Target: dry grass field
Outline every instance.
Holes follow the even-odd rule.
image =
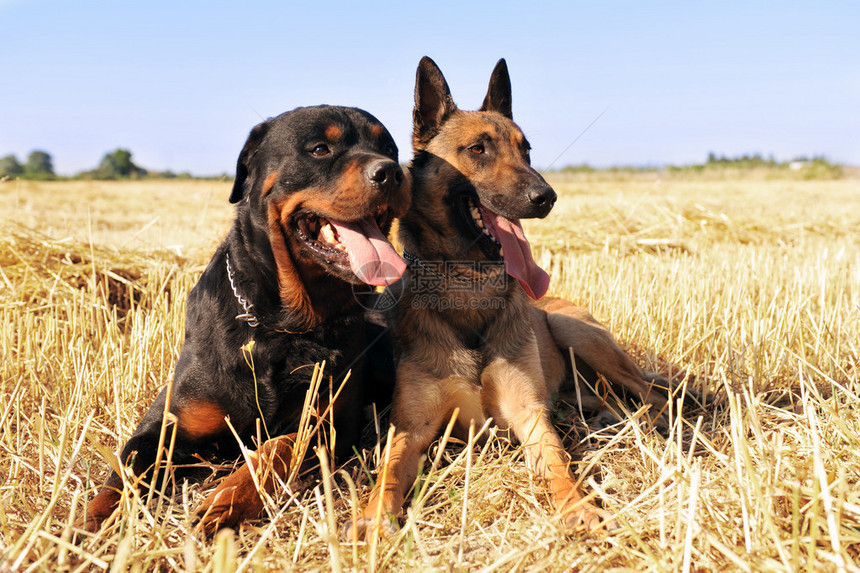
[[[860,571],[860,179],[806,180],[788,173],[649,174],[558,174],[551,179],[561,198],[550,218],[525,225],[538,259],[554,277],[550,293],[577,300],[605,323],[644,367],[670,375],[714,399],[705,410],[674,411],[668,432],[650,427],[637,404],[624,403],[619,424],[606,428],[582,423],[571,406],[561,403],[557,421],[584,487],[619,518],[620,531],[590,536],[562,531],[553,519],[544,485],[527,472],[519,449],[498,436],[482,444],[450,443],[433,448],[400,533],[373,545],[339,543],[336,530],[369,495],[380,430],[368,424],[366,450],[343,466],[306,475],[307,490],[294,495],[284,491],[268,508],[271,517],[207,540],[194,536],[188,516],[213,483],[180,483],[162,499],[123,498],[124,510],[108,529],[73,545],[71,523],[108,472],[109,462],[171,373],[181,347],[186,296],[231,221],[227,182],[0,182],[0,571],[163,570],[224,572],[239,570],[676,571]]]

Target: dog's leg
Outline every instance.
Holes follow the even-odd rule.
[[[78,518],[75,527],[85,530],[90,533],[94,533],[98,531],[104,521],[108,519],[117,507],[121,498],[121,491],[123,487],[122,481],[118,474],[112,471],[109,477],[99,490],[95,497],[87,504],[84,516]]]
[[[226,429],[225,409],[211,400],[187,398],[181,387],[173,398],[170,409],[177,423],[177,434],[173,457],[173,464],[183,463],[203,445],[214,442]],[[154,467],[157,457],[167,395],[166,388],[161,391],[143,418],[132,436],[124,446],[120,455],[120,463],[127,464],[133,460],[131,470],[145,488],[150,484],[160,484],[163,474],[161,467],[156,473]],[[76,526],[92,533],[96,533],[119,505],[123,484],[122,479],[115,471],[109,477],[96,495],[87,505],[84,515],[78,519]],[[172,427],[166,427],[163,448],[169,444]]]
[[[417,477],[419,460],[438,434],[454,407],[461,407],[460,420],[475,416],[479,422],[483,417],[480,410],[480,393],[477,385],[455,377],[440,379],[421,371],[412,364],[405,362],[397,370],[398,379],[393,401],[391,423],[394,429],[393,434],[382,455],[382,465],[376,477],[376,483],[367,506],[353,528],[352,521],[345,524],[342,537],[346,541],[390,533],[394,530],[405,499],[405,495]],[[380,521],[377,528],[377,517]]]
[[[556,344],[563,352],[570,348],[596,372],[605,377],[611,382],[619,384],[654,408],[655,413],[662,411],[667,401],[666,389],[654,387],[645,377],[642,371],[622,348],[617,343],[607,328],[599,322],[584,309],[562,299],[555,299],[547,302],[545,306],[547,324]]]
[[[272,494],[278,486],[288,478],[296,434],[291,434],[270,439],[262,444],[256,451],[250,454],[254,473],[247,463],[242,464],[239,468],[220,482],[218,486],[200,505],[195,512],[198,519],[198,529],[210,535],[221,528],[234,527],[244,520],[256,518],[260,516],[264,508],[262,492],[257,490],[257,485],[267,493]]]
[[[492,362],[484,371],[482,377],[484,404],[501,427],[510,429],[525,450],[527,460],[532,470],[538,475],[546,479],[556,508],[565,526],[572,529],[583,528],[589,531],[612,524],[611,514],[584,499],[577,486],[569,467],[570,460],[557,433],[551,424],[545,386],[540,368],[534,360],[522,359],[515,361],[499,358]],[[536,343],[532,342],[535,347],[530,356],[537,355]]]
[[[425,429],[414,428],[406,429],[395,424],[392,438],[384,450],[382,465],[377,474],[375,487],[372,492],[367,506],[353,527],[352,521],[346,522],[342,536],[343,541],[369,539],[373,536],[391,534],[397,530],[397,519],[401,511],[406,493],[417,477],[419,459],[437,434],[437,422],[441,423],[442,415],[436,420],[418,415],[414,421],[425,425]]]
[[[126,464],[133,460],[131,470],[134,476],[149,476],[151,481],[153,466],[156,460],[158,445],[166,399],[166,387],[159,394],[153,404],[143,418],[132,436],[124,446],[120,456],[121,463]],[[116,509],[120,501],[124,482],[117,473],[112,471],[105,483],[101,486],[96,496],[87,504],[84,515],[80,516],[75,525],[91,533],[97,532],[104,521],[108,519]],[[144,482],[150,481],[144,478]]]

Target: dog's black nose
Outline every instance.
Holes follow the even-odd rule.
[[[540,187],[531,189],[528,194],[529,201],[536,207],[546,207],[551,208],[554,204],[557,198],[557,195],[551,187],[548,186],[544,187]]]
[[[366,170],[366,175],[369,181],[378,186],[382,186],[388,184],[400,185],[404,177],[402,170],[398,163],[388,160],[382,160],[370,164]]]

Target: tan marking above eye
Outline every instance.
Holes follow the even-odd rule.
[[[326,138],[332,141],[339,140],[342,136],[342,130],[336,125],[331,125],[327,126],[324,133]]]

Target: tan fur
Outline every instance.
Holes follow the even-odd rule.
[[[667,388],[661,388],[648,381],[644,373],[618,344],[607,328],[596,320],[586,309],[577,306],[567,300],[555,298],[547,298],[536,302],[535,307],[544,311],[546,316],[545,324],[557,348],[564,353],[569,347],[574,350],[577,357],[585,362],[600,375],[612,382],[621,386],[644,402],[652,406],[652,415],[658,415],[663,412],[667,402]]]
[[[263,501],[257,487],[271,495],[288,476],[296,437],[296,433],[278,437],[265,441],[257,450],[248,455],[253,465],[254,475],[249,464],[244,464],[220,482],[218,486],[201,504],[196,513],[201,516],[197,526],[198,531],[213,532],[220,528],[234,526],[243,520],[257,518],[263,510]]]
[[[177,411],[178,425],[181,432],[190,439],[197,439],[214,434],[227,428],[225,418],[227,414],[220,406],[211,402],[201,400],[191,402]]]
[[[261,197],[265,197],[272,189],[276,183],[280,175],[279,172],[273,172],[266,176],[266,177],[261,188]]]
[[[309,330],[317,326],[330,316],[335,315],[355,304],[353,288],[330,277],[325,269],[305,254],[300,240],[290,229],[292,217],[302,209],[310,210],[324,217],[337,220],[353,220],[356,213],[371,213],[382,205],[380,196],[365,192],[362,180],[361,161],[355,161],[346,167],[339,189],[333,190],[311,188],[291,194],[283,201],[270,203],[268,215],[269,238],[277,267],[280,293],[284,306],[294,312],[300,321],[300,331]],[[394,216],[400,216],[405,213],[410,201],[410,180],[407,176],[398,195],[386,204]],[[267,177],[266,185],[277,186],[277,172],[274,177]],[[314,292],[308,292],[305,288],[306,283],[315,285]]]
[[[610,514],[583,498],[570,469],[570,460],[550,419],[550,396],[570,385],[569,347],[599,374],[660,408],[667,401],[652,394],[640,370],[617,344],[607,329],[583,309],[561,299],[545,299],[532,305],[521,285],[498,266],[481,274],[470,263],[491,261],[456,207],[457,189],[472,187],[483,203],[501,206],[522,200],[523,189],[538,176],[528,163],[528,147],[520,129],[510,120],[510,94],[493,87],[507,83],[506,67],[500,77],[495,70],[482,112],[463,112],[455,107],[439,70],[421,60],[416,88],[412,206],[397,228],[402,246],[425,262],[410,264],[401,282],[392,288],[399,303],[391,314],[397,357],[397,378],[391,417],[394,434],[382,458],[390,461],[380,469],[376,485],[356,531],[346,530],[345,536],[374,535],[396,521],[406,493],[415,480],[419,459],[458,407],[457,431],[464,434],[472,423],[478,428],[490,417],[523,446],[530,469],[546,480],[556,511],[565,527],[593,530],[613,523]],[[475,161],[468,153],[483,141],[493,161]],[[435,264],[428,276],[447,275],[429,288],[419,280]],[[490,108],[499,101],[502,114]]]
[[[277,267],[280,296],[285,306],[295,311],[299,320],[299,328],[309,330],[322,322],[322,317],[315,312],[308,293],[304,286],[301,275],[297,271],[295,261],[288,246],[288,242],[297,240],[286,235],[284,229],[288,228],[289,218],[293,211],[289,206],[284,206],[272,203],[268,213],[269,239]]]
[[[342,130],[336,125],[330,125],[325,128],[324,134],[327,139],[331,141],[338,141],[342,136]]]

